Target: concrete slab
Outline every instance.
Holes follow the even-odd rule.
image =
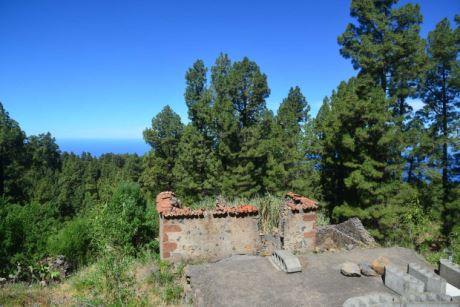
[[[335,306],[341,306],[348,298],[366,295],[373,292],[380,292],[397,295],[383,284],[381,277],[367,277],[355,278],[343,276],[340,272],[341,264],[347,261],[358,263],[364,262],[369,263],[379,256],[384,256],[402,270],[406,269],[407,264],[412,262],[429,267],[427,263],[421,257],[411,250],[403,248],[377,248],[373,249],[354,249],[350,251],[330,252],[316,254],[298,255],[302,268],[302,272],[294,274],[288,274],[274,270],[271,264],[263,257],[246,257],[242,259],[234,260],[230,258],[218,262],[191,266],[188,270],[190,277],[192,291],[199,293],[200,306],[271,306]]]

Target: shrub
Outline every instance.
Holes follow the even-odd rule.
[[[33,264],[37,261],[45,256],[47,251],[47,239],[58,227],[57,212],[51,204],[41,204],[32,203],[22,206],[18,205],[4,204],[0,209],[0,276],[4,274],[13,273],[19,262],[23,268]]]
[[[153,239],[153,230],[149,230],[152,222],[147,220],[146,201],[139,186],[133,183],[122,183],[115,191],[111,201],[101,206],[95,214],[94,223],[96,245],[104,251],[107,246],[114,248],[122,248],[128,254],[132,254],[143,244]]]
[[[77,268],[88,263],[90,259],[92,248],[91,244],[92,232],[90,220],[86,217],[82,216],[83,217],[78,217],[73,220],[67,222],[59,232],[48,239],[48,249],[51,254],[56,255],[64,255],[66,259],[72,266]]]

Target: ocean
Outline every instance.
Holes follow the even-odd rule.
[[[126,154],[135,154],[142,155],[150,150],[150,146],[142,139],[56,139],[56,143],[58,144],[61,151],[72,152],[76,154],[80,154],[83,152],[88,152],[98,157],[105,153]]]

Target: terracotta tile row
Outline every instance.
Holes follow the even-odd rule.
[[[235,207],[217,206],[217,208],[211,212],[215,216],[224,216],[228,214],[231,215],[238,215],[253,214],[258,213],[258,208],[252,205],[246,204],[247,205],[243,205]]]
[[[286,193],[286,197],[290,199],[293,202],[289,202],[286,204],[290,210],[294,211],[307,210],[314,210],[318,209],[317,202],[304,196],[290,192]]]
[[[202,209],[198,209],[194,210],[189,208],[180,208],[172,207],[169,211],[165,211],[161,212],[162,216],[167,217],[193,217],[197,218],[200,217],[204,217],[204,215],[205,211]]]

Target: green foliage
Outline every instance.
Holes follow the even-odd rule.
[[[382,90],[374,85],[367,77],[351,78],[348,83],[343,82],[330,98],[330,110],[323,114],[323,122],[318,127],[318,134],[321,138],[321,168],[324,193],[325,200],[334,206],[346,203],[354,207],[363,209],[372,205],[383,204],[397,191],[399,185],[400,167],[399,161],[400,145],[399,131],[392,123],[392,116],[388,108],[389,102]],[[339,210],[334,215],[339,216]]]
[[[183,288],[179,285],[179,281],[183,276],[183,263],[175,266],[169,262],[165,261],[159,261],[159,265],[158,270],[153,273],[150,280],[157,287],[163,301],[167,303],[178,303],[182,296]]]
[[[50,234],[58,229],[57,213],[54,207],[50,204],[41,205],[34,203],[25,206],[2,204],[0,203],[0,261],[1,265],[0,270],[0,275],[4,275],[16,269],[18,263],[24,268],[34,263],[46,255],[47,251],[47,239]]]
[[[141,179],[143,186],[154,196],[159,192],[172,189],[174,185],[174,177],[172,171],[174,167],[178,148],[183,129],[183,125],[179,115],[174,112],[169,106],[166,106],[159,114],[152,119],[152,127],[144,130],[144,139],[152,148],[148,155],[144,157],[144,170]]]
[[[139,185],[131,183],[122,183],[114,192],[111,201],[99,207],[94,215],[93,225],[94,229],[94,240],[99,252],[104,253],[107,248],[118,248],[127,254],[134,254],[137,249],[150,240],[157,234],[155,229],[150,229],[150,221],[146,221],[147,213],[147,209],[145,197],[142,193]]]
[[[295,87],[290,89],[288,96],[284,99],[279,108],[272,127],[272,132],[267,150],[270,152],[267,162],[267,171],[264,180],[264,184],[267,190],[273,192],[286,191],[290,191],[294,190],[300,193],[307,193],[311,194],[314,176],[313,163],[309,163],[305,158],[309,150],[312,135],[310,133],[310,121],[308,112],[310,108],[305,98],[302,94],[299,87]]]
[[[134,290],[132,287],[134,283],[134,279],[131,272],[129,272],[129,268],[130,258],[125,256],[122,250],[114,249],[108,251],[98,264],[98,272],[101,277],[102,275],[102,281],[101,285],[98,285],[102,293],[104,300],[108,303],[115,306],[126,306],[132,299],[135,295]]]
[[[460,46],[460,28],[452,29],[450,25],[449,20],[446,18],[437,24],[435,30],[429,33],[427,51],[429,61],[425,76],[421,86],[420,94],[424,104],[423,108],[417,113],[428,128],[428,133],[431,145],[428,152],[434,169],[441,169],[442,174],[443,206],[448,202],[450,186],[449,177],[454,163],[452,153],[458,151],[459,138],[457,130],[460,124],[460,114],[458,109],[460,105],[460,62],[459,58]]]
[[[360,75],[370,75],[376,83],[396,101],[393,107],[395,114],[402,116],[411,110],[404,98],[414,96],[418,80],[423,73],[425,62],[424,43],[419,34],[422,18],[419,5],[408,4],[397,7],[393,7],[397,0],[372,1],[364,0],[352,0],[350,15],[358,20],[357,24],[348,24],[344,33],[338,38],[338,42],[341,46],[340,52],[346,58],[351,58],[354,68],[360,70]]]
[[[180,142],[178,146],[178,155],[173,172],[175,179],[175,184],[178,195],[184,195],[183,200],[191,202],[196,201],[208,195],[215,195],[218,190],[218,175],[220,168],[220,164],[215,154],[212,150],[210,144],[194,125],[187,125],[184,131]]]
[[[48,239],[47,249],[50,254],[55,255],[64,255],[69,263],[75,268],[78,268],[87,264],[91,260],[92,252],[91,240],[92,240],[92,228],[91,220],[85,216],[81,216],[65,223],[58,233],[51,235]]]
[[[12,202],[17,202],[25,200],[25,182],[21,175],[25,168],[25,134],[20,128],[18,123],[12,119],[4,108],[2,103],[0,103],[0,196]]]
[[[452,231],[449,236],[449,240],[451,251],[452,249],[453,261],[456,263],[460,263],[460,225],[456,225],[452,230]]]

